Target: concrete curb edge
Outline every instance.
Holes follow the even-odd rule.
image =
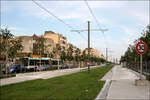
[[[96,100],[105,100],[107,96],[111,83],[111,80],[106,80],[106,81],[102,89],[95,99]]]

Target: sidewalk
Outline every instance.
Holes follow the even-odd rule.
[[[135,86],[135,79],[139,79],[139,77],[134,73],[132,73],[134,72],[128,69],[124,68],[123,68],[117,65],[118,66],[116,66],[101,79],[104,80],[111,80],[111,83],[108,90],[107,89],[107,94],[105,98],[105,100],[150,100],[150,84],[149,82],[148,86]],[[100,95],[98,99],[97,97],[96,100],[101,100]]]
[[[46,79],[55,77],[63,75],[65,75],[81,71],[84,69],[87,69],[87,67],[83,68],[79,68],[65,69],[50,71],[36,72],[29,73],[17,74],[16,77],[1,79],[0,80],[0,86],[14,83],[17,83],[30,80],[41,79]],[[101,66],[91,66],[91,68],[96,68]],[[100,65],[103,66],[105,65]]]

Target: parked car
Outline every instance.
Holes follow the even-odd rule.
[[[23,65],[17,64],[13,64],[8,71],[8,73],[17,73],[24,72],[25,71],[25,67]]]
[[[63,68],[67,68],[70,67],[66,64],[62,64],[61,66],[62,70]]]
[[[5,74],[6,72],[5,63],[0,63],[0,72],[1,74]]]
[[[50,69],[50,66],[48,65],[40,65],[42,66],[38,66],[36,70],[39,71],[41,71]]]

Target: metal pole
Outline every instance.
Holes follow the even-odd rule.
[[[5,59],[6,62],[5,69],[5,73],[7,76],[8,72],[8,66],[9,68],[8,63],[8,38],[6,38],[6,44],[5,42],[6,49],[6,53],[5,51],[6,55],[6,61]]]
[[[106,62],[108,59],[108,52],[106,47]]]
[[[41,55],[41,46],[40,49],[40,72],[42,68],[41,67],[41,62],[42,64],[41,58],[42,60]]]
[[[58,71],[60,69],[59,64],[59,57],[60,59],[59,54],[59,49],[58,52],[58,62],[57,63],[58,67]]]
[[[59,58],[57,63],[58,65],[58,71],[60,69],[59,66]]]
[[[88,72],[90,72],[90,66],[89,64],[90,60],[90,21],[88,21]]]
[[[142,79],[142,54],[140,54],[140,70],[141,68],[140,75],[140,79]]]

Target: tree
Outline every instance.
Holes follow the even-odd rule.
[[[11,45],[10,40],[11,39],[13,38],[13,34],[9,33],[11,32],[6,28],[7,29],[1,29],[0,32],[1,41],[0,46],[0,51],[1,49],[0,55],[5,57],[7,60],[8,56],[8,51],[10,47],[10,43]]]
[[[66,60],[66,56],[67,56],[65,51],[63,49],[60,54],[60,57],[62,61],[65,61]]]
[[[148,25],[146,30],[142,32],[142,36],[137,40],[145,42],[147,44],[148,48],[147,52],[143,55],[144,60],[150,60],[150,25]]]
[[[71,44],[67,50],[67,60],[72,61],[73,59],[73,46]]]
[[[6,67],[5,65],[6,69],[6,74],[7,72],[7,68],[9,67],[8,58],[10,57],[11,58],[15,58],[17,56],[18,52],[22,50],[23,47],[21,43],[21,40],[18,40],[14,39],[14,35],[6,28],[5,29],[1,29],[0,32],[0,56],[4,58],[5,58]]]
[[[51,45],[45,45],[45,50],[44,54],[45,52],[44,56],[47,57],[53,58],[53,51],[49,49],[51,49]]]
[[[76,48],[75,53],[75,59],[77,62],[80,61],[81,58],[80,53],[81,55],[81,50],[78,48]]]
[[[84,61],[88,59],[88,55],[85,53],[85,49],[82,53],[81,58],[82,61]]]
[[[40,55],[40,56],[44,56],[46,47],[45,45],[46,39],[42,36],[38,38],[33,45],[33,54]]]
[[[11,45],[9,53],[9,57],[14,59],[15,60],[18,54],[22,51],[23,47],[21,43],[22,42],[19,38],[18,40],[11,40]]]
[[[53,58],[54,56],[54,55],[53,51],[49,53],[48,56],[48,57]]]
[[[53,50],[53,54],[54,54],[56,58],[60,58],[60,53],[62,49],[60,45],[61,44],[56,44],[56,46]]]
[[[143,61],[150,61],[150,25],[148,25],[146,30],[143,30],[141,34],[143,35],[140,37],[136,40],[135,40],[133,45],[129,45],[129,46],[125,53],[121,58],[121,61],[126,61],[127,62],[127,66],[130,68],[138,70],[136,68],[136,67],[139,63],[140,59],[140,57],[138,53],[136,51],[136,46],[137,42],[142,41],[146,43],[148,47],[148,49],[146,53],[144,54],[143,55]]]

